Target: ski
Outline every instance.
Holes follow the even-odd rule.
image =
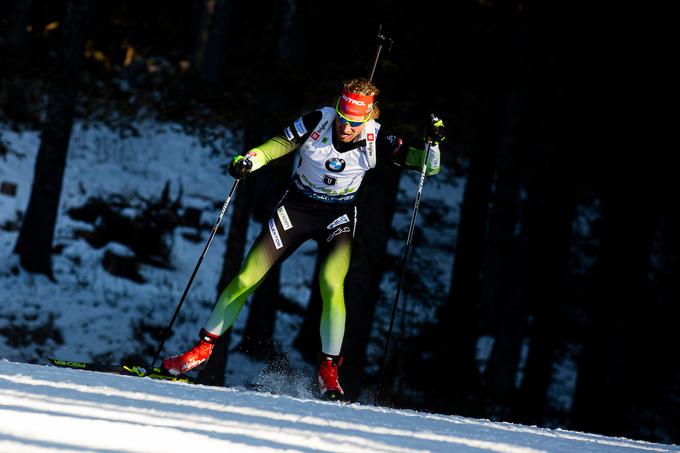
[[[116,365],[95,363],[91,363],[75,361],[68,361],[52,358],[48,358],[51,364],[59,367],[115,374],[139,377],[144,377],[152,379],[195,384],[198,383],[196,379],[183,375],[175,376],[168,373],[164,370],[157,367],[150,369],[143,366],[135,365]]]

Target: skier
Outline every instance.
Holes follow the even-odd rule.
[[[289,188],[248,253],[238,274],[222,292],[209,318],[199,334],[200,340],[185,353],[164,359],[162,365],[170,374],[177,375],[185,373],[207,361],[213,350],[215,342],[234,322],[249,295],[254,292],[272,267],[289,256],[304,242],[310,239],[316,240],[322,262],[319,281],[323,304],[320,326],[322,348],[318,379],[320,395],[328,399],[340,399],[345,395],[338,378],[338,367],[342,364],[341,349],[345,327],[344,280],[349,268],[352,245],[357,219],[357,193],[366,172],[378,164],[389,162],[415,169],[422,169],[425,151],[407,146],[399,136],[384,133],[376,120],[380,114],[375,99],[379,91],[368,79],[358,78],[345,82],[335,107],[322,107],[297,119],[278,135],[243,155],[235,155],[228,168],[234,178],[241,179],[272,161],[299,148],[299,162]],[[442,121],[433,115],[424,136],[430,148],[426,175],[438,174],[440,157],[438,142],[443,140],[444,126]]]

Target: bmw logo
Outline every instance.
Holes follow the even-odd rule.
[[[326,168],[330,171],[336,172],[340,172],[343,171],[346,165],[345,161],[342,159],[336,158],[332,158],[328,160],[327,160],[325,164]]]

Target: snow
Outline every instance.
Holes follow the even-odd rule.
[[[110,275],[101,265],[106,249],[122,252],[121,245],[112,243],[101,249],[94,249],[83,240],[74,237],[74,229],[92,229],[90,224],[72,220],[65,212],[70,208],[80,206],[91,196],[107,197],[112,194],[150,196],[159,196],[166,182],[170,181],[173,199],[182,186],[184,205],[198,207],[213,215],[209,222],[218,217],[220,204],[228,192],[230,183],[221,166],[227,157],[214,155],[193,137],[184,133],[175,126],[152,124],[140,125],[140,135],[123,138],[108,128],[75,126],[71,139],[54,242],[63,246],[61,253],[52,257],[56,283],[43,276],[21,272],[16,276],[10,271],[17,258],[11,254],[18,232],[0,230],[0,283],[2,290],[2,307],[0,311],[0,326],[20,324],[32,329],[45,325],[63,333],[63,339],[47,338],[43,343],[19,347],[0,340],[0,357],[31,362],[43,361],[46,354],[84,361],[95,357],[111,357],[115,360],[134,349],[134,327],[141,320],[153,325],[167,325],[178,299],[204,245],[181,239],[181,227],[175,235],[171,270],[142,265],[141,274],[151,283],[142,285]],[[39,133],[32,131],[25,132],[3,131],[3,140],[13,152],[0,165],[0,180],[18,183],[17,197],[0,196],[0,225],[16,218],[16,212],[25,210],[30,195],[35,157],[39,146]],[[185,312],[177,327],[177,333],[167,346],[177,349],[187,345],[172,342],[179,339],[183,343],[195,339],[201,314],[205,315],[214,298],[224,247],[224,234],[216,238],[187,299]],[[222,146],[227,150],[232,146],[226,141]],[[228,226],[229,213],[222,224]]]
[[[559,430],[554,430],[452,416],[447,416],[353,404],[346,404],[225,388],[176,383],[53,367],[0,361],[0,452],[114,451],[119,452],[180,452],[198,448],[202,453],[233,451],[364,452],[497,452],[501,453],[576,452],[628,453],[641,452],[680,452],[680,447]]]

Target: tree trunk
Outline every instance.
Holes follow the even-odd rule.
[[[22,122],[30,119],[30,106],[25,77],[25,70],[28,63],[26,51],[27,30],[33,0],[20,1],[16,0],[11,2],[5,48],[3,50],[5,62],[1,70],[10,81],[6,91],[6,98],[4,108],[8,118],[15,121]]]
[[[219,82],[224,74],[226,62],[227,36],[228,19],[231,12],[231,2],[227,0],[194,0],[194,29],[193,33],[194,37],[192,64],[192,71],[199,80],[215,84]]]
[[[494,199],[489,217],[488,246],[482,269],[480,304],[483,319],[489,319],[493,329],[494,344],[485,372],[484,382],[488,391],[489,402],[488,415],[507,418],[517,397],[516,384],[527,325],[527,314],[526,244],[522,231],[524,227],[520,210],[524,208],[520,200],[520,192],[524,183],[526,163],[531,150],[536,146],[534,129],[537,125],[535,114],[531,108],[533,91],[529,29],[525,14],[515,14],[508,10],[505,15],[504,34],[504,65],[508,67],[509,89],[506,99],[504,134],[499,146]]]
[[[649,390],[645,385],[648,373],[655,373],[656,364],[649,363],[645,356],[650,353],[642,348],[648,335],[655,335],[654,326],[645,321],[646,312],[653,303],[649,286],[650,248],[656,231],[657,213],[654,204],[658,194],[650,191],[651,179],[644,179],[642,184],[633,187],[624,175],[615,175],[603,188],[601,200],[601,242],[597,273],[596,299],[589,318],[590,323],[582,357],[574,401],[572,426],[577,429],[616,435],[630,436],[637,433],[634,408]]]
[[[295,31],[298,19],[297,10],[297,0],[284,0],[275,3],[278,10],[277,18],[279,16],[278,27],[278,34],[279,36],[277,50],[277,59],[280,64],[287,63],[290,59],[292,54],[295,50]]]
[[[496,38],[488,51],[493,53],[497,60],[489,69],[494,75],[488,82],[492,88],[483,94],[485,101],[485,115],[480,119],[482,124],[479,138],[472,151],[456,244],[456,251],[448,298],[437,314],[439,335],[434,355],[435,375],[430,394],[436,410],[449,412],[462,410],[470,414],[480,413],[479,398],[481,394],[480,377],[476,361],[476,342],[480,334],[480,276],[486,248],[485,240],[491,189],[506,110],[506,100],[510,87],[510,81],[504,74],[513,67],[508,46],[514,39],[517,6],[514,1],[497,5],[494,14]]]
[[[485,241],[484,235],[492,180],[495,167],[496,140],[499,136],[498,130],[488,129],[485,134],[485,143],[473,152],[466,184],[457,236],[455,257],[449,292],[446,302],[437,313],[439,324],[437,329],[440,333],[434,352],[437,371],[431,390],[435,410],[453,411],[471,396],[479,395],[480,378],[475,355],[476,342],[479,335],[479,312],[480,273]],[[486,124],[494,124],[498,127],[499,118],[493,119]],[[436,376],[443,378],[437,381]],[[444,399],[441,395],[447,395]]]
[[[677,354],[677,321],[680,317],[680,306],[677,302],[680,298],[680,210],[672,190],[664,191],[665,195],[662,203],[664,211],[661,234],[665,248],[663,253],[666,257],[667,263],[666,273],[659,283],[660,302],[652,324],[654,330],[648,341],[649,362],[654,363],[658,371],[649,374],[649,387],[653,396],[648,406],[653,414],[660,414],[655,420],[663,419],[668,438],[673,440],[677,444],[680,437],[680,427],[677,422],[677,415],[680,410],[680,363],[675,358]],[[670,186],[675,179],[670,173],[675,171],[675,167],[668,164],[664,182]]]
[[[69,0],[66,5],[66,12],[60,42],[60,56],[55,73],[52,75],[45,123],[42,130],[41,143],[36,160],[32,190],[27,210],[14,251],[20,256],[21,264],[27,271],[46,274],[53,279],[51,261],[52,245],[70,136],[74,118],[75,106],[86,38],[90,3],[85,0]]]
[[[618,78],[632,62],[647,59],[645,47],[634,46],[629,34],[621,22],[605,21],[611,10],[596,8],[593,12],[597,21],[591,21],[592,28],[581,30],[579,36],[605,38],[589,41],[578,50],[588,51],[593,64],[589,67],[586,87],[598,87],[588,94],[586,114],[591,118],[593,134],[587,138],[590,154],[598,158],[597,167],[600,198],[600,246],[594,276],[596,284],[593,306],[588,308],[588,329],[580,361],[572,414],[573,428],[610,434],[639,437],[640,415],[637,409],[647,397],[649,375],[657,376],[657,364],[649,361],[648,339],[657,335],[658,323],[650,323],[648,317],[656,302],[649,277],[651,268],[650,251],[656,234],[660,196],[659,183],[669,164],[658,160],[663,151],[663,141],[655,142],[658,116],[652,114],[636,115],[630,111],[653,112],[653,106],[645,101],[658,95],[657,85],[651,84],[652,93],[638,93],[630,88],[629,80]],[[604,22],[611,25],[603,35],[601,26]]]
[[[547,148],[540,151],[541,155],[532,157],[530,166],[531,178],[528,189],[527,230],[527,272],[529,306],[533,319],[530,331],[529,353],[524,372],[520,399],[516,403],[515,409],[522,417],[523,421],[540,424],[547,410],[548,390],[552,380],[555,357],[565,326],[566,304],[569,296],[567,282],[571,228],[575,212],[578,187],[576,169],[569,164],[569,154],[574,152],[571,147],[557,145],[562,141],[557,139],[554,143],[547,143]]]
[[[7,35],[7,48],[12,53],[20,53],[25,50],[26,46],[27,28],[29,21],[33,0],[15,0],[10,3],[10,8]]]
[[[482,271],[480,301],[483,311],[487,312],[487,317],[493,320],[495,340],[485,373],[485,379],[492,401],[494,415],[502,415],[510,406],[516,396],[516,379],[521,349],[526,327],[527,313],[524,282],[522,272],[524,259],[522,239],[515,234],[519,216],[519,192],[522,181],[522,167],[526,159],[527,137],[519,137],[514,130],[519,120],[515,117],[520,113],[515,105],[519,100],[516,92],[508,97],[506,136],[500,147],[494,200],[490,214],[487,252]]]

